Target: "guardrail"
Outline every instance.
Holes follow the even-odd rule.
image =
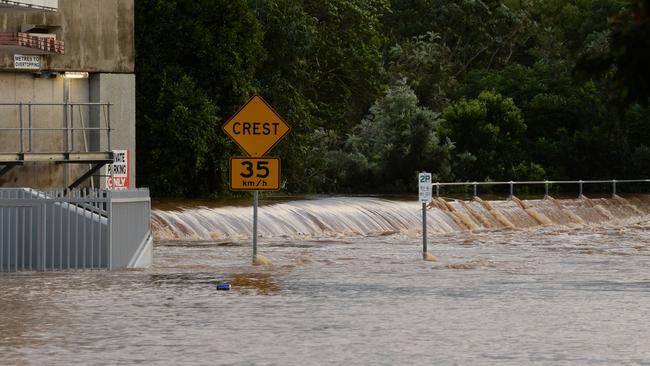
[[[545,185],[545,197],[549,197],[549,187],[553,185],[578,184],[579,196],[583,196],[583,185],[588,184],[612,184],[612,194],[617,195],[617,184],[626,183],[646,183],[650,182],[650,179],[636,179],[634,180],[584,180],[540,181],[508,181],[480,182],[450,182],[446,183],[442,182],[438,182],[432,183],[436,191],[436,197],[440,197],[440,187],[451,186],[469,186],[473,187],[473,196],[478,196],[478,186],[488,186],[509,185],[509,195],[510,197],[514,196],[514,187],[517,185]]]
[[[61,55],[65,54],[65,42],[50,36],[48,37],[25,33],[20,32],[16,33],[10,32],[0,32],[0,45],[8,46],[25,47],[34,50],[38,50],[42,53],[61,54]]]
[[[0,127],[0,133],[13,132],[18,132],[19,148],[18,153],[32,152],[33,148],[33,132],[60,131],[63,139],[63,149],[65,153],[80,151],[88,152],[90,148],[89,143],[90,138],[88,135],[93,132],[100,134],[99,139],[101,139],[101,132],[105,131],[107,144],[106,151],[111,151],[111,103],[35,103],[28,102],[24,103],[0,103],[0,107],[13,107],[17,108],[18,115],[16,127]],[[61,107],[63,114],[62,127],[34,127],[34,120],[37,107]],[[96,107],[101,109],[100,118],[98,122],[98,127],[90,127],[84,116],[90,113],[90,107]],[[79,147],[75,148],[75,132],[81,132],[83,136],[83,151]],[[52,119],[48,113],[46,120],[47,123],[51,124]],[[75,118],[75,112],[77,112],[77,121]],[[27,143],[25,143],[25,137],[27,137]],[[6,122],[1,125],[7,126]],[[86,107],[88,110],[81,110]]]

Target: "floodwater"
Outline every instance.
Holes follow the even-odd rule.
[[[158,237],[153,268],[138,271],[94,272],[17,273],[0,275],[0,365],[132,364],[161,365],[393,365],[650,364],[650,221],[648,200],[562,201],[552,209],[547,202],[524,202],[519,211],[509,203],[458,202],[430,209],[429,251],[440,259],[436,262],[421,261],[421,238],[417,229],[418,204],[357,198],[304,201],[267,206],[261,210],[259,252],[273,261],[273,266],[251,266],[251,245],[245,233],[229,234],[236,227],[240,208],[188,208],[182,211],[155,211],[154,232]],[[232,283],[232,291],[216,291],[214,286],[222,280]],[[282,218],[283,227],[267,224],[273,216]],[[193,227],[196,218],[208,228]],[[229,213],[231,217],[209,220]],[[461,207],[471,214],[462,217]]]

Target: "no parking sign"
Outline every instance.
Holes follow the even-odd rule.
[[[105,184],[106,188],[110,190],[127,190],[129,187],[130,176],[129,155],[129,150],[114,150],[114,163],[107,165],[106,179]]]

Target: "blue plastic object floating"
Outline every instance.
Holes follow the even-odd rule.
[[[216,285],[216,290],[220,290],[227,291],[231,289],[231,287],[230,283],[224,282],[225,283],[220,283]]]

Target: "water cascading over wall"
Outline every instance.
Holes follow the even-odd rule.
[[[431,234],[443,234],[469,230],[486,230],[504,228],[528,228],[553,225],[580,226],[642,218],[650,213],[650,195],[639,195],[625,198],[619,197],[591,199],[587,198],[555,200],[551,198],[539,200],[520,200],[516,198],[504,201],[485,201],[479,198],[469,201],[448,201],[441,199],[434,200],[429,206],[427,228]],[[348,237],[391,234],[396,233],[418,235],[421,230],[421,205],[416,201],[393,201],[375,198],[349,198],[345,197],[297,201],[270,205],[261,207],[259,213],[259,236],[267,238],[299,238]],[[152,211],[152,231],[156,240],[193,240],[213,241],[247,239],[252,235],[252,209],[248,207],[225,207],[217,208],[197,207],[170,211],[156,210]]]

